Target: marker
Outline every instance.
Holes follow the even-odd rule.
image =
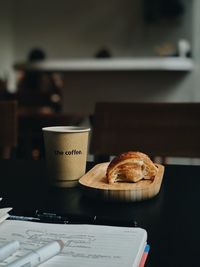
[[[64,244],[62,240],[55,240],[57,241],[53,241],[43,246],[38,249],[27,254],[19,258],[15,261],[11,262],[11,263],[5,266],[9,267],[26,267],[24,266],[32,267],[36,266],[48,260],[53,257],[59,253],[60,253],[64,246]]]
[[[2,261],[11,255],[16,251],[19,249],[20,245],[20,243],[18,241],[14,240],[12,241],[10,241],[0,246],[0,262]]]

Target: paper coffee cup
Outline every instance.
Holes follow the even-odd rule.
[[[57,126],[55,127],[48,127],[42,128],[44,136],[45,152],[46,163],[49,181],[51,185],[62,187],[72,187],[78,184],[78,180],[85,174],[88,146],[88,140],[90,128],[74,126]]]

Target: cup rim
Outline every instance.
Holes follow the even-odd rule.
[[[89,132],[91,129],[89,127],[81,126],[50,126],[48,127],[44,127],[43,126],[42,131],[47,132],[66,133],[70,133],[81,132]]]

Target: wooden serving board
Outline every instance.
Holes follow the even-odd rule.
[[[155,180],[142,180],[136,183],[126,183],[128,182],[109,184],[107,181],[106,176],[106,172],[109,162],[98,164],[85,174],[85,175],[80,178],[79,183],[82,188],[84,193],[88,196],[106,200],[110,200],[127,201],[127,202],[131,201],[133,202],[151,198],[158,194],[160,190],[161,185],[164,173],[164,166],[160,164],[155,164],[158,168],[158,172],[154,179]]]

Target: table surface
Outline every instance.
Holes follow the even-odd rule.
[[[164,177],[160,193],[154,198],[140,202],[134,203],[130,203],[104,202],[99,200],[95,200],[83,195],[79,187],[69,189],[53,188],[48,187],[47,178],[44,161],[0,161],[1,178],[0,179],[0,196],[4,198],[1,202],[1,207],[6,206],[12,206],[15,212],[19,212],[26,213],[37,208],[60,213],[67,213],[106,216],[110,218],[119,218],[136,220],[139,226],[146,229],[148,233],[148,242],[151,247],[149,256],[146,265],[147,267],[190,266],[199,266],[198,259],[200,250],[199,246],[200,234],[200,217],[199,213],[200,193],[200,166],[166,165],[165,170]],[[88,163],[88,170],[92,165]]]

